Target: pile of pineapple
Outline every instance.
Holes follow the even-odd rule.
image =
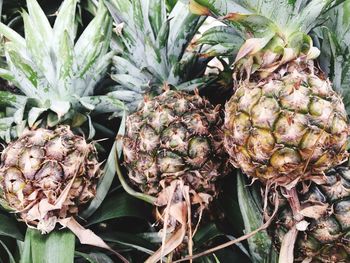
[[[26,0],[19,16],[12,4],[2,3],[0,30],[1,42],[0,135],[3,148],[0,165],[1,218],[8,220],[0,232],[19,241],[2,241],[1,262],[55,262],[150,262],[194,260],[199,252],[205,262],[260,262],[350,262],[350,170],[347,166],[350,129],[347,110],[350,84],[350,0],[267,1],[210,0],[91,0],[87,1],[63,0],[58,9],[44,1]],[[240,243],[236,249],[206,250],[231,238],[232,231],[227,228],[227,218],[244,225],[247,243]],[[221,211],[220,207],[235,206],[237,202],[242,211]],[[234,189],[238,187],[228,199],[222,199],[228,189]],[[90,252],[86,244],[105,249]],[[82,244],[75,244],[73,232]],[[200,238],[210,240],[199,245]],[[140,221],[127,220],[131,217],[138,217]],[[231,204],[223,204],[222,200],[230,200]],[[53,249],[63,253],[50,254]],[[136,201],[135,197],[151,205]],[[147,216],[141,211],[152,211]]]

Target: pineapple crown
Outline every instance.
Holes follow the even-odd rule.
[[[170,85],[175,86],[179,90],[193,90],[204,82],[200,76],[204,73],[205,63],[200,64],[194,50],[188,51],[191,47],[191,41],[205,18],[196,16],[189,11],[187,4],[177,1],[173,8],[166,6],[166,0],[105,0],[106,5],[110,11],[115,22],[115,36],[112,40],[111,47],[117,53],[113,58],[113,71],[112,78],[119,84],[115,88],[114,94],[128,105],[129,110],[134,110],[142,99],[144,94],[159,94],[164,86]]]
[[[75,15],[77,0],[65,0],[60,7],[53,28],[36,0],[27,0],[28,13],[23,10],[22,14],[24,25],[25,39],[9,27],[0,22],[0,33],[3,37],[3,45],[7,66],[0,68],[0,76],[14,83],[20,91],[18,95],[3,90],[0,94],[0,104],[4,109],[4,118],[0,119],[0,136],[10,138],[12,125],[16,127],[16,137],[20,134],[26,126],[35,127],[42,124],[51,127],[67,121],[74,127],[80,125],[89,119],[89,114],[93,111],[101,113],[114,111],[123,104],[109,96],[92,96],[97,83],[104,76],[114,53],[109,51],[112,27],[112,22],[104,5],[100,3],[95,17],[76,41],[78,22]]]
[[[190,0],[190,8],[193,13],[200,15],[212,16],[218,19],[234,29],[238,39],[244,39],[245,41],[239,49],[236,57],[235,66],[242,68],[250,73],[262,68],[265,74],[272,72],[281,65],[298,57],[305,57],[308,59],[314,59],[321,53],[315,46],[314,48],[312,39],[308,34],[317,24],[322,18],[321,14],[332,8],[340,2],[335,0],[279,1],[270,0],[266,1],[258,1],[250,0],[246,1],[218,0],[214,2],[207,0]],[[211,30],[221,34],[228,31],[223,27],[218,27],[218,30]],[[237,48],[236,42],[232,45]],[[232,52],[232,48],[227,50]]]

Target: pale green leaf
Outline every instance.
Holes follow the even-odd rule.
[[[109,46],[112,31],[111,28],[112,25],[111,20],[106,9],[101,1],[99,5],[99,8],[96,16],[85,29],[77,42],[75,46],[74,51],[76,58],[76,66],[75,70],[76,78],[83,78],[86,84],[88,84],[93,76],[91,75],[87,78],[85,75],[96,62],[107,53]],[[85,90],[86,87],[83,85],[78,85],[80,90],[76,90],[76,94],[91,95],[91,90]]]
[[[15,31],[9,27],[0,22],[0,33],[5,36],[5,37],[11,41],[16,45],[18,49],[25,49],[26,45],[25,39],[21,36]]]
[[[75,15],[77,0],[70,0],[68,1],[63,1],[62,5],[61,5],[57,15],[53,29],[54,33],[54,42],[53,46],[55,47],[56,52],[58,51],[60,44],[61,43],[65,41],[64,39],[66,38],[65,34],[68,34],[68,38],[72,40],[73,42],[76,35],[77,25],[77,20]]]
[[[52,29],[50,24],[44,12],[39,5],[36,0],[27,0],[27,5],[28,11],[33,22],[37,30],[41,34],[42,38],[45,42],[45,43],[49,43],[47,45],[49,47],[52,40]]]
[[[134,77],[139,78],[142,83],[143,83],[147,82],[148,78],[144,74],[140,68],[133,64],[128,60],[120,56],[114,56],[113,58],[113,62],[115,70],[120,74],[131,75]]]
[[[17,83],[21,83],[18,87],[23,93],[29,97],[41,98],[41,91],[37,89],[42,77],[38,70],[34,68],[32,62],[23,57],[20,56],[20,54],[13,50],[9,49],[6,53],[7,62],[12,73]]]
[[[47,42],[52,40],[52,34],[50,34],[49,40],[46,37],[42,30],[38,29],[36,18],[38,17],[33,17],[33,14],[29,15],[24,11],[22,14],[26,39],[26,46],[31,56],[31,58],[35,63],[37,67],[46,78],[48,82],[49,82],[51,86],[55,86],[56,78],[56,73],[54,68],[50,53],[51,52],[50,47]],[[35,0],[31,0],[27,2],[36,2]]]
[[[176,5],[172,11],[169,16],[170,20],[170,30],[168,42],[168,55],[170,66],[174,65],[175,63],[179,61],[188,45],[202,23],[204,22],[205,18],[192,14],[189,10],[188,6],[180,1],[178,1]]]
[[[39,116],[47,110],[46,108],[42,108],[32,107],[29,112],[28,115],[28,123],[29,127],[32,127],[37,120],[38,120]]]
[[[71,87],[72,83],[70,82],[65,81],[71,77],[72,77],[73,72],[72,68],[74,60],[73,47],[73,42],[69,35],[68,31],[64,31],[62,35],[58,41],[59,41],[57,54],[58,54],[57,59],[57,75],[62,84],[60,85],[59,86],[60,92],[64,94],[61,95],[66,95],[71,89]]]
[[[71,106],[70,102],[66,101],[56,100],[51,100],[50,103],[50,110],[54,111],[58,116],[58,118],[60,118],[66,114],[67,114],[71,107]]]
[[[113,93],[105,95],[99,96],[82,97],[79,101],[83,104],[82,105],[88,109],[93,110],[96,114],[111,113],[123,111],[125,107],[124,103],[113,96]]]
[[[166,21],[167,18],[165,2],[164,0],[149,0],[149,18],[153,31],[155,37],[157,37],[159,32],[163,25]]]

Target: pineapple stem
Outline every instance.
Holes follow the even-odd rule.
[[[136,191],[129,186],[124,177],[121,170],[118,157],[116,157],[115,160],[116,167],[116,171],[118,176],[118,178],[122,186],[127,193],[137,198],[149,203],[153,205],[155,204],[156,198],[152,196],[142,193]],[[118,153],[115,155],[118,156]]]
[[[298,234],[297,223],[304,219],[300,212],[300,202],[299,200],[297,191],[295,187],[290,188],[292,189],[286,189],[286,192],[288,196],[288,200],[291,208],[292,209],[293,217],[294,224],[292,229],[288,231],[286,235],[284,237],[281,246],[279,258],[279,263],[293,263],[294,261],[294,248]]]

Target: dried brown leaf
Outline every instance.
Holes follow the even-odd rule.
[[[320,218],[326,213],[329,206],[328,204],[322,204],[318,205],[315,205],[309,206],[305,208],[301,209],[300,213],[304,216],[310,218],[316,219],[316,220]]]
[[[293,263],[294,261],[294,247],[298,232],[299,231],[295,228],[297,227],[295,226],[289,230],[284,237],[282,241],[279,258],[279,263]]]

